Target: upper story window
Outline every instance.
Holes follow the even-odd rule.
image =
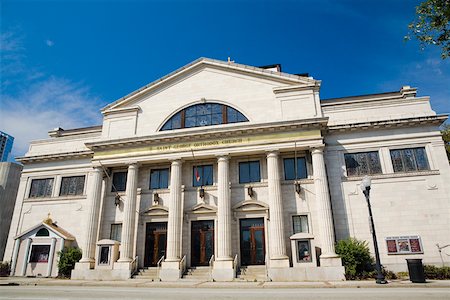
[[[111,240],[115,240],[119,242],[121,242],[122,224],[120,223],[116,224],[111,224],[110,238]]]
[[[126,189],[127,176],[127,172],[115,172],[113,175],[112,189],[110,190],[113,192],[125,191]]]
[[[161,131],[196,127],[243,122],[245,122],[249,120],[241,113],[235,109],[222,104],[210,103],[206,103],[202,104],[195,104],[180,111],[173,116],[162,126]]]
[[[200,166],[194,166],[193,171],[193,186],[195,187],[213,185],[213,166],[211,165],[204,165]]]
[[[284,172],[285,180],[291,180],[298,179],[307,178],[306,160],[304,157],[301,157],[297,158],[296,163],[294,158],[286,158],[283,160],[284,164]]]
[[[390,151],[394,172],[408,172],[425,170],[429,170],[429,166],[425,149],[424,147],[419,147],[420,148],[398,149],[392,150]]]
[[[31,187],[29,196],[30,198],[47,197],[51,197],[52,193],[53,183],[53,178],[46,178],[44,179],[33,179],[31,183]]]
[[[260,173],[260,162],[258,161],[251,161],[247,162],[240,162],[239,165],[239,183],[243,183],[260,182],[261,178]]]
[[[347,172],[347,176],[355,176],[377,174],[381,174],[382,172],[379,156],[377,151],[371,151],[373,152],[350,153],[345,153],[345,161]]]
[[[150,189],[163,189],[168,188],[169,173],[169,169],[167,168],[163,168],[165,169],[152,169],[150,175]]]
[[[293,232],[294,234],[299,233],[309,233],[308,218],[308,216],[306,215],[294,215],[296,216],[292,216],[293,226]]]
[[[82,195],[84,190],[85,176],[74,176],[70,177],[63,177],[61,181],[60,196],[71,195]]]

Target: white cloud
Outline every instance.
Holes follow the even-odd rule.
[[[48,39],[45,41],[47,46],[50,47],[54,46],[54,41]]]

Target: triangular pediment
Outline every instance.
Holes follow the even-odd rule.
[[[191,212],[195,214],[216,213],[217,212],[217,208],[208,204],[203,203],[199,203],[191,208]]]
[[[43,228],[47,229],[50,233],[49,237],[57,237],[62,238],[66,240],[75,240],[74,236],[69,233],[65,230],[54,223],[50,223],[50,224],[44,222],[36,225],[30,228],[18,235],[13,238],[15,239],[19,239],[31,237],[35,237],[37,232]]]
[[[167,207],[160,205],[154,205],[149,208],[143,213],[142,213],[143,215],[154,216],[167,216],[169,211]]]
[[[245,200],[236,204],[233,208],[234,211],[242,211],[240,212],[247,211],[267,211],[269,208],[267,204],[263,202],[254,200]]]
[[[103,113],[134,106],[145,96],[157,90],[163,89],[175,84],[178,82],[205,70],[206,69],[224,71],[234,76],[240,75],[249,78],[255,78],[262,79],[273,82],[275,87],[283,89],[287,88],[310,87],[320,86],[320,82],[309,77],[300,76],[279,72],[272,71],[256,67],[206,58],[200,58],[192,62],[159,79],[152,82],[133,92],[102,108]]]

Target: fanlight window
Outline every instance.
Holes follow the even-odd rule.
[[[45,228],[41,228],[36,234],[36,236],[49,236],[49,231]]]
[[[162,131],[169,130],[215,125],[231,123],[245,122],[249,120],[241,113],[235,109],[225,105],[212,103],[207,103],[203,104],[199,104],[188,107],[175,114],[165,123],[161,129]]]

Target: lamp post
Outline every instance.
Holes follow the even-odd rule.
[[[377,284],[386,284],[387,282],[385,279],[384,275],[382,273],[380,260],[377,241],[374,223],[372,213],[370,201],[370,199],[371,179],[367,176],[363,176],[365,177],[363,178],[360,186],[362,191],[365,196],[367,202],[369,213],[369,217],[372,235],[374,247],[376,263],[375,267],[377,272],[376,281]]]

